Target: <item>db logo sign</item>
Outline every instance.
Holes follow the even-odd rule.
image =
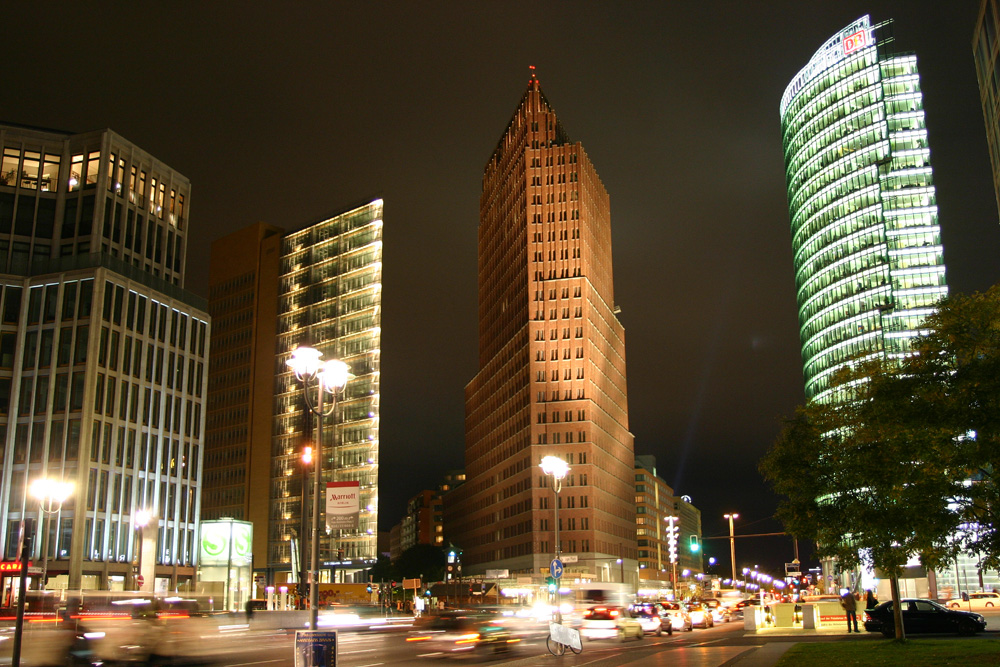
[[[848,55],[860,49],[864,48],[867,44],[867,34],[865,30],[861,30],[844,38],[843,42],[844,54]]]

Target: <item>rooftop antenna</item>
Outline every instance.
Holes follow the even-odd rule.
[[[534,65],[529,65],[529,70],[531,75],[531,79],[534,80],[538,77],[536,77],[535,69],[536,69]]]

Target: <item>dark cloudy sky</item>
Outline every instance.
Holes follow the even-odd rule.
[[[544,90],[572,139],[582,141],[611,196],[616,297],[626,329],[630,414],[637,452],[656,455],[661,476],[702,509],[705,536],[729,534],[722,513],[740,511],[737,534],[781,530],[769,517],[776,503],[759,478],[755,465],[803,394],[778,107],[785,86],[827,38],[866,12],[876,21],[894,17],[897,48],[918,53],[950,286],[959,292],[985,289],[1000,278],[1000,233],[971,48],[978,1],[656,2],[88,3],[6,3],[0,34],[0,119],[77,132],[110,127],[192,179],[188,288],[205,296],[209,242],[257,220],[295,229],[374,196],[385,198],[382,408],[382,529],[398,519],[408,496],[437,484],[444,469],[463,467],[463,387],[476,373],[476,235],[482,170],[526,86],[529,65],[535,65]],[[761,538],[737,543],[738,563],[791,560],[789,539]],[[728,560],[728,544],[709,541],[706,548]]]

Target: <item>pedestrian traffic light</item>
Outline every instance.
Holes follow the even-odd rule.
[[[397,585],[397,584],[394,580],[392,581],[391,582],[391,589],[394,590],[396,589]]]
[[[370,584],[368,584],[366,588],[367,592],[367,593],[371,594],[373,591],[372,585]]]
[[[700,545],[699,540],[697,535],[690,535],[689,542],[689,548],[692,553],[696,553],[700,551]]]
[[[557,590],[557,583],[556,579],[551,576],[546,576],[546,584],[549,592],[554,594]]]

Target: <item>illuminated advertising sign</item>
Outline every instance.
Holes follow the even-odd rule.
[[[783,95],[780,106],[780,115],[784,116],[785,110],[792,100],[805,85],[820,73],[849,55],[875,44],[869,16],[865,15],[840,31],[828,40],[812,57],[809,62],[796,76],[787,87]]]
[[[335,529],[357,530],[359,524],[360,504],[360,483],[356,481],[346,481],[344,482],[327,482],[326,505],[326,526],[328,530]]]
[[[20,573],[22,567],[21,562],[0,562],[0,573]],[[29,569],[33,566],[29,563]]]
[[[229,520],[201,521],[200,528],[201,534],[199,556],[199,564],[203,566],[250,565],[252,561],[252,538],[253,528],[252,523]]]

